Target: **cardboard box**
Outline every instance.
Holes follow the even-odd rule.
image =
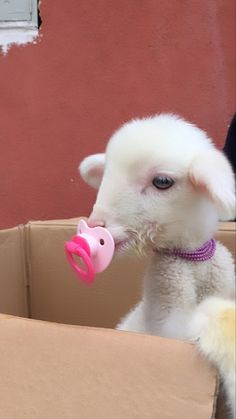
[[[0,232],[0,310],[3,314],[0,321],[0,419],[42,418],[120,419],[191,419],[226,418],[222,401],[216,406],[218,387],[216,373],[197,352],[192,344],[162,338],[112,330],[119,320],[140,298],[145,261],[129,258],[114,261],[107,271],[100,275],[93,287],[86,286],[77,280],[66,260],[64,253],[64,242],[72,236],[75,230],[76,220],[45,222],[32,222],[27,225]],[[222,223],[218,236],[235,255],[235,223]]]

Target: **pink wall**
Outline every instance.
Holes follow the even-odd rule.
[[[41,12],[43,23],[41,28],[42,38],[38,44],[24,47],[13,47],[7,55],[0,58],[0,228],[6,228],[28,220],[70,217],[88,213],[95,195],[80,180],[77,174],[78,163],[87,153],[101,152],[112,131],[129,118],[164,111],[175,111],[195,122],[208,131],[218,145],[222,146],[228,124],[235,107],[234,64],[234,0],[202,0],[196,1],[158,0],[76,0],[57,2],[42,0]]]

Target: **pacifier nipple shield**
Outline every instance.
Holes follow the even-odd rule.
[[[84,220],[80,220],[77,229],[77,234],[72,239],[72,240],[65,243],[65,250],[67,258],[69,262],[76,274],[83,282],[92,284],[95,278],[95,274],[103,271],[107,268],[111,261],[114,253],[115,245],[112,236],[108,230],[100,226],[91,228],[87,224]],[[80,258],[85,266],[85,270],[80,267],[76,261],[75,256]]]

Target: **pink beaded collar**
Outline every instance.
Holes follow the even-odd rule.
[[[168,250],[164,250],[163,253],[170,256],[175,256],[189,261],[196,262],[201,262],[206,261],[212,258],[215,252],[216,248],[216,242],[214,239],[210,239],[200,247],[193,251],[186,251],[178,249]]]

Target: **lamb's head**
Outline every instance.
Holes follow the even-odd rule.
[[[106,149],[106,153],[89,156],[83,160],[80,166],[80,172],[83,179],[90,185],[98,189],[97,199],[89,219],[90,225],[104,225],[110,230],[117,244],[117,248],[123,249],[134,247],[140,251],[151,247],[159,248],[182,247],[193,248],[203,243],[214,232],[219,217],[230,218],[235,217],[235,201],[234,176],[228,161],[221,152],[216,150],[204,131],[176,116],[165,114],[146,119],[134,120],[121,127],[111,138]]]

